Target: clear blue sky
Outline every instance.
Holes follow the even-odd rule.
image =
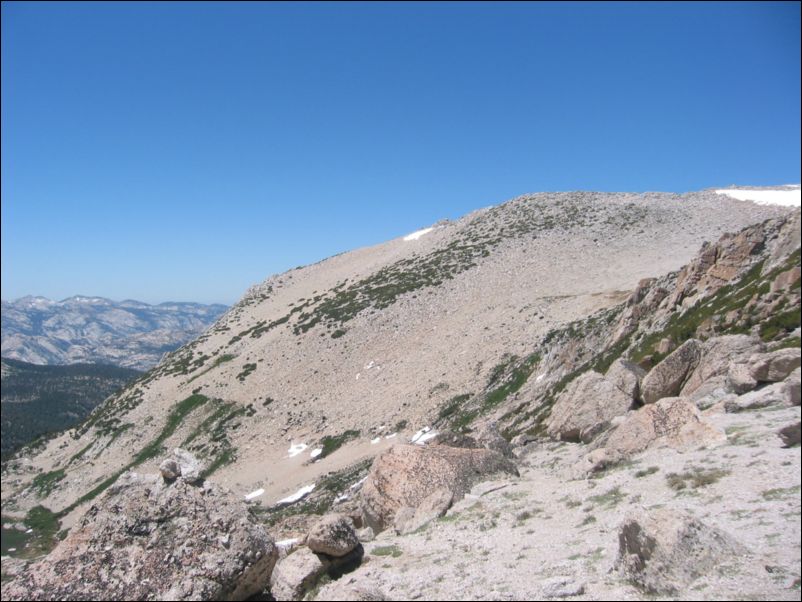
[[[248,286],[277,272],[352,248],[373,244],[523,193],[547,190],[690,190],[732,184],[768,185],[800,182],[800,3],[638,4],[334,4],[178,3],[90,4],[2,2],[2,297],[8,299],[32,293],[57,298],[78,294],[160,301],[235,302]]]

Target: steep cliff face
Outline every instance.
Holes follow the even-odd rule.
[[[96,410],[82,426],[20,455],[3,472],[3,511],[22,514],[40,503],[57,513],[67,527],[84,506],[128,468],[152,469],[161,448],[183,446],[202,457],[214,479],[242,494],[253,491],[266,505],[315,484],[320,492],[324,477],[366,459],[422,427],[438,425],[460,428],[498,419],[508,435],[540,432],[555,395],[577,374],[591,365],[601,370],[626,351],[636,361],[646,361],[663,339],[679,343],[683,333],[670,331],[681,312],[768,255],[759,272],[764,279],[787,263],[788,232],[798,231],[798,212],[787,221],[788,208],[758,205],[707,192],[680,194],[545,193],[526,196],[371,248],[361,249],[278,275],[253,288],[211,328]],[[761,231],[725,239],[682,273],[665,275],[692,261],[702,243],[770,218]],[[731,328],[715,320],[703,324],[713,332]],[[59,477],[45,492],[31,483]],[[732,316],[732,328],[747,328],[745,317]]]

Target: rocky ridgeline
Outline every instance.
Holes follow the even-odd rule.
[[[174,350],[199,335],[226,311],[226,306],[189,303],[166,303],[151,305],[135,301],[115,302],[105,298],[76,296],[58,302],[41,297],[26,297],[10,302],[2,301],[2,356],[36,364],[56,365],[82,363],[103,363],[141,370],[149,369],[160,361],[165,353]]]

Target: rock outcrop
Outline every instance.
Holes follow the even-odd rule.
[[[69,599],[102,600],[151,599],[176,600],[231,600],[244,599],[266,589],[277,557],[277,550],[271,537],[249,514],[244,504],[231,493],[208,481],[199,487],[180,477],[165,483],[161,475],[144,475],[128,472],[121,476],[75,525],[68,536],[50,554],[3,587],[2,599],[33,599],[48,600]]]
[[[452,448],[444,445],[430,446],[406,445],[395,445],[376,458],[361,491],[361,506],[365,523],[377,533],[392,524],[397,512],[404,507],[416,509],[436,490],[443,489],[451,493],[453,501],[459,500],[477,482],[497,473],[518,474],[515,466],[500,453],[485,449]]]
[[[631,407],[633,403],[632,397],[622,391],[612,382],[597,372],[589,371],[576,378],[559,396],[552,410],[548,423],[547,432],[550,437],[560,440],[589,443],[600,433],[610,426],[611,421],[616,417],[625,414]]]

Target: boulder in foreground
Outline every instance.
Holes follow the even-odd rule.
[[[230,492],[208,481],[197,487],[181,477],[166,482],[160,474],[144,475],[129,472],[122,475],[73,527],[68,537],[46,557],[29,567],[25,572],[3,587],[2,598],[52,600],[64,599],[97,600],[153,599],[162,600],[234,600],[247,598],[267,588],[277,556],[277,550],[271,537],[250,515],[244,504]]]

